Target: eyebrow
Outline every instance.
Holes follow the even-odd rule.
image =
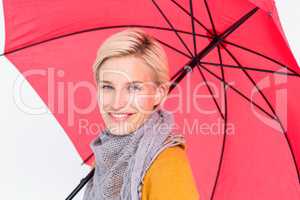
[[[140,83],[144,83],[141,81],[130,81],[132,82],[127,82],[127,84],[131,84]],[[111,84],[113,83],[110,81],[105,80],[101,80],[98,82]]]

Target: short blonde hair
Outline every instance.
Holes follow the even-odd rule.
[[[115,57],[120,57],[130,55],[136,56],[143,59],[146,64],[151,67],[155,71],[157,79],[158,84],[164,84],[168,83],[170,79],[169,74],[168,62],[166,54],[164,50],[157,40],[153,37],[145,33],[142,29],[136,28],[128,28],[128,29],[118,32],[112,35],[104,41],[98,50],[96,59],[93,65],[93,70],[95,77],[97,85],[99,81],[99,71],[104,61],[110,58]]]

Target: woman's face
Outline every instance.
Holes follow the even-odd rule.
[[[109,128],[110,132],[115,135],[125,135],[130,133],[137,129],[149,116],[154,111],[153,107],[161,102],[166,92],[166,88],[162,85],[159,86],[155,84],[156,78],[154,70],[150,67],[140,58],[132,56],[125,56],[121,57],[112,57],[105,61],[100,68],[99,75],[98,101],[102,117],[107,128]]]

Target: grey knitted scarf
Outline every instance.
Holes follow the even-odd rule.
[[[150,114],[149,118],[137,129],[133,132],[129,134],[120,136],[112,134],[106,129],[90,143],[90,148],[91,147],[95,156],[96,165],[94,175],[87,184],[84,193],[83,200],[141,200],[141,190],[143,182],[143,178],[148,168],[161,151],[170,146],[181,145],[185,148],[185,141],[183,136],[178,134],[172,134],[171,127],[172,129],[174,121],[172,113],[160,109]]]

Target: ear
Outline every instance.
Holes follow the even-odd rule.
[[[154,99],[155,103],[155,105],[157,105],[161,104],[166,97],[168,92],[168,87],[166,85],[162,84],[161,84],[157,87]]]

